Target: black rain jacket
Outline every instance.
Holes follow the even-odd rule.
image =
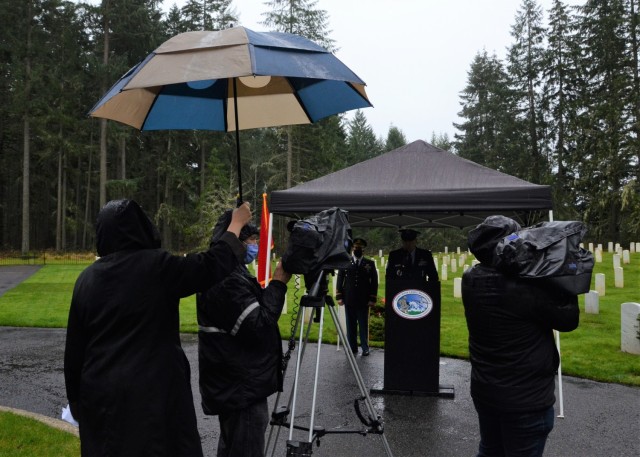
[[[264,290],[243,265],[237,268],[229,277],[206,292],[197,296],[197,306],[199,329],[199,380],[203,411],[209,416],[244,408],[282,389],[282,343],[278,322],[284,303],[287,286],[283,283],[274,279]]]
[[[154,225],[134,201],[122,200],[109,203],[100,211],[97,222],[97,245],[100,258],[81,273],[75,285],[69,315],[64,362],[65,383],[69,402],[77,405],[82,455],[91,457],[114,456],[162,456],[171,457],[202,456],[190,383],[190,367],[179,341],[179,300],[198,291],[204,291],[237,267],[245,252],[243,244],[229,232],[207,252],[184,256],[173,256],[159,248],[159,241]]]
[[[503,412],[517,412],[543,410],[555,404],[554,379],[559,363],[559,355],[554,341],[553,330],[570,331],[578,327],[579,313],[577,296],[563,293],[558,290],[543,286],[535,280],[507,276],[491,266],[494,260],[492,252],[497,240],[519,229],[507,223],[500,228],[495,225],[488,227],[478,226],[475,239],[470,236],[470,249],[482,263],[474,266],[465,272],[462,279],[462,296],[469,333],[469,347],[471,366],[471,394],[474,401]]]

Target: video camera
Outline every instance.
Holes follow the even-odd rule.
[[[352,234],[347,212],[336,207],[334,207],[318,213],[305,219],[290,222],[288,227],[290,234],[286,250],[282,257],[282,265],[288,273],[305,275],[305,282],[309,284],[308,279],[315,277],[323,270],[344,269],[351,265]]]

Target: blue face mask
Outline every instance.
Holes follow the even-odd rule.
[[[247,247],[247,252],[246,252],[244,260],[245,264],[250,264],[256,258],[258,254],[259,246],[256,244],[248,244]]]

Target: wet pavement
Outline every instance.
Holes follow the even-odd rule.
[[[470,365],[467,361],[441,358],[440,383],[454,386],[454,399],[429,397],[371,394],[372,403],[385,422],[384,434],[394,457],[420,456],[475,456],[479,437],[477,420],[469,392]],[[563,381],[564,403],[564,418],[557,419],[546,448],[545,456],[575,457],[637,457],[640,453],[640,389],[573,378],[564,376]],[[47,329],[0,327],[0,406],[20,409],[59,419],[61,410],[66,404],[63,375],[64,329]],[[357,382],[343,350],[336,351],[336,345],[321,345],[314,424],[329,430],[363,429],[353,407],[354,399],[360,395]],[[313,446],[313,456],[352,457],[383,457],[387,455],[380,435],[328,434],[321,438],[319,447]],[[182,335],[183,346],[192,366],[192,382],[205,456],[214,457],[218,435],[217,418],[204,416],[199,405],[196,335]],[[308,426],[311,418],[311,400],[317,350],[317,344],[308,344],[299,378],[295,425]],[[383,389],[384,350],[372,349],[370,357],[357,356],[357,365],[367,388]],[[280,404],[286,404],[290,396],[295,366],[296,351],[290,363]],[[289,430],[282,428],[274,456],[285,456]],[[294,430],[293,439],[307,441],[307,433]]]
[[[9,290],[32,275],[39,270],[42,266],[22,265],[18,265],[14,266],[0,266],[0,297]]]

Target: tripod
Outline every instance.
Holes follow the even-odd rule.
[[[307,457],[312,455],[312,445],[315,441],[319,445],[321,436],[332,434],[358,434],[365,436],[370,433],[380,434],[387,457],[394,457],[384,434],[382,418],[376,413],[353,353],[349,350],[344,351],[362,396],[353,403],[357,414],[365,428],[360,428],[333,430],[327,430],[323,427],[315,425],[315,412],[325,306],[329,309],[333,322],[341,340],[347,341],[344,331],[339,323],[333,298],[327,294],[328,290],[327,272],[332,270],[321,270],[310,291],[302,297],[300,305],[303,309],[298,313],[295,325],[292,330],[292,340],[300,327],[299,340],[300,349],[297,356],[295,375],[291,393],[286,406],[279,406],[280,392],[276,398],[275,406],[270,424],[271,428],[265,450],[265,454],[273,457],[281,427],[289,427],[289,436],[287,442],[287,457]],[[319,322],[318,341],[312,397],[312,402],[310,422],[308,426],[295,425],[295,410],[299,387],[300,368],[308,340],[312,322]],[[304,321],[301,317],[304,313],[303,308],[311,308],[314,319],[310,320],[305,335]],[[300,430],[308,432],[307,441],[293,440],[293,430]],[[362,412],[359,405],[359,400],[364,402],[367,418]]]

